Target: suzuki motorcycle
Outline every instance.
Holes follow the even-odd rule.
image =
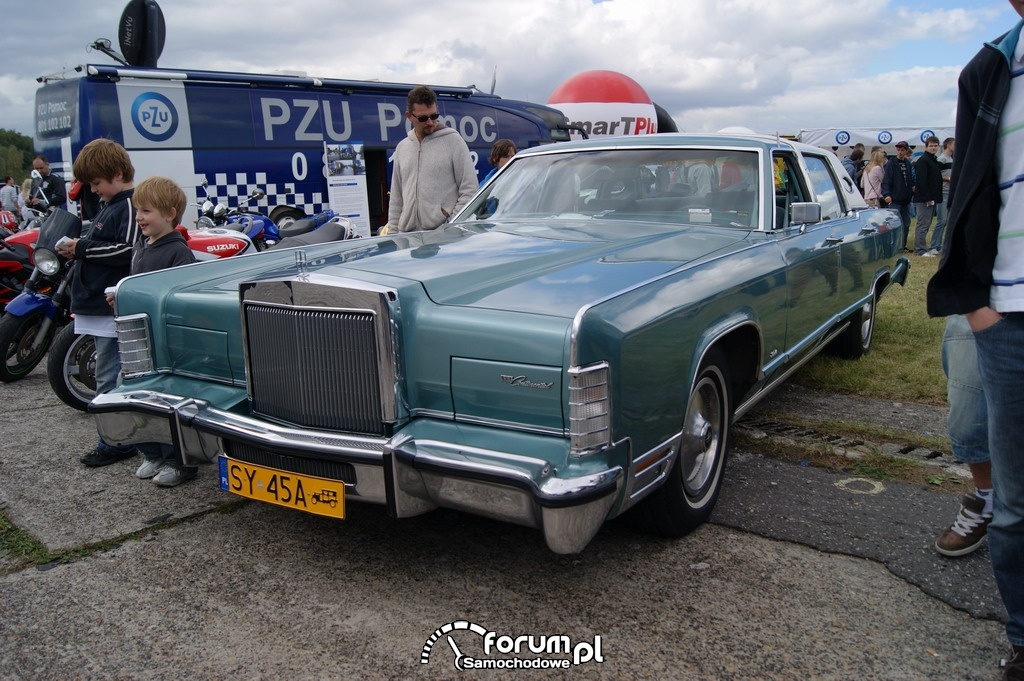
[[[76,334],[72,323],[59,330],[51,343],[46,365],[48,380],[54,392],[61,401],[78,410],[85,411],[96,393],[96,354],[94,337],[88,335]],[[180,225],[175,228],[183,235],[198,261],[212,260],[257,252],[257,248],[247,234],[241,231],[217,227],[200,230],[190,230]]]
[[[33,256],[35,267],[20,293],[8,303],[0,323],[0,381],[11,382],[23,378],[37,366],[47,351],[57,330],[70,321],[70,288],[74,263],[57,253],[56,244],[65,238],[78,238],[82,230],[82,222],[77,216],[60,209],[54,209],[47,213],[41,224]]]
[[[246,208],[246,204],[252,201],[257,201],[265,197],[265,192],[258,188],[254,190],[234,208],[228,208],[225,204],[217,202],[210,194],[207,181],[204,179],[201,185],[207,197],[200,205],[200,216],[196,224],[196,229],[202,231],[217,228],[239,231],[249,237],[259,251],[278,242],[281,237],[277,225],[268,217]]]

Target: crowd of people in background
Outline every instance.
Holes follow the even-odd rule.
[[[900,141],[895,144],[896,155],[889,156],[882,146],[873,146],[866,159],[865,145],[857,143],[841,162],[870,207],[889,207],[898,211],[903,221],[908,227],[904,237],[909,237],[913,225],[913,249],[904,240],[902,251],[924,257],[937,257],[941,252],[946,216],[946,203],[951,178],[955,139],[950,136],[940,143],[939,137],[931,136],[924,140],[924,150],[914,160],[914,149],[907,141]]]

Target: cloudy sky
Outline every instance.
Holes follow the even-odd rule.
[[[1010,28],[1018,18],[1006,0],[520,0],[513,2],[470,0],[371,0],[160,0],[168,35],[159,66],[264,73],[301,70],[312,76],[450,85],[474,85],[489,91],[495,67],[499,96],[544,103],[561,82],[580,72],[605,68],[630,76],[687,131],[713,131],[728,126],[745,126],[760,132],[792,133],[817,127],[946,126],[953,124],[957,74],[983,43]],[[86,50],[91,41],[105,36],[117,44],[117,24],[127,0],[51,0],[37,4],[1,0],[4,51],[0,61],[0,126],[31,135],[36,77],[84,63],[112,63],[103,54]]]

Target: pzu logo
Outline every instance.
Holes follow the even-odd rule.
[[[178,128],[178,114],[172,102],[162,94],[154,92],[146,92],[139,95],[132,104],[131,118],[136,129],[143,137],[155,142],[163,142],[172,137]]]

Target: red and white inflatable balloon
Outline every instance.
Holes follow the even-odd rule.
[[[568,117],[570,124],[585,129],[590,137],[621,135],[636,135],[658,133],[658,117],[654,103],[640,85],[629,77],[617,72],[605,70],[592,70],[575,75],[558,86],[548,99],[548,105],[560,110]],[[579,136],[573,132],[574,139]]]

